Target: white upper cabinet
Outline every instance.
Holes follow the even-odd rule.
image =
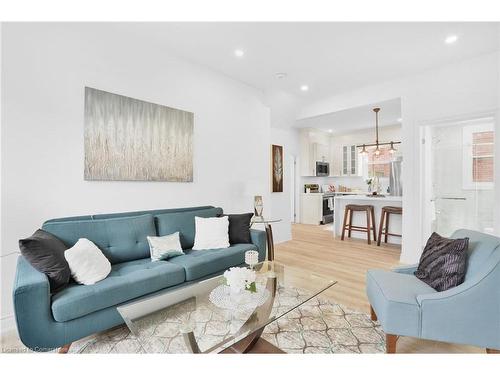
[[[358,163],[358,154],[357,150],[356,145],[343,145],[341,155],[342,159],[341,164],[341,176],[358,176],[358,172],[359,168]]]
[[[342,174],[343,161],[342,156],[342,146],[336,145],[332,142],[330,148],[330,176],[341,176]]]
[[[316,161],[327,162],[331,161],[330,148],[330,135],[324,132],[312,129],[302,129],[300,132],[300,154],[301,166],[300,170],[302,176],[316,176]]]

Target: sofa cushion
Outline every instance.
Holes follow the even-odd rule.
[[[386,333],[413,336],[419,336],[420,326],[420,307],[417,301],[417,296],[422,294],[437,293],[434,289],[413,275],[375,269],[367,271],[366,284],[368,298],[377,315],[378,319]]]
[[[60,323],[81,317],[93,312],[98,311],[159,290],[165,288],[179,284],[185,281],[183,267],[163,261],[153,262],[148,258],[113,265],[111,272],[106,279],[91,285],[70,284],[67,288],[53,296],[52,303],[52,311],[54,319]]]
[[[155,236],[156,232],[152,215],[148,214],[140,216],[91,220],[84,220],[53,222],[47,222],[43,224],[43,229],[53,234],[62,240],[68,247],[72,247],[81,238],[87,238],[96,244],[102,251],[112,264],[145,258],[149,258],[149,245],[147,240],[147,236]]]
[[[180,232],[180,238],[183,249],[189,249],[193,247],[195,235],[195,216],[206,218],[211,217],[215,217],[222,214],[222,209],[220,208],[211,207],[206,209],[178,212],[166,213],[155,215],[155,220],[158,236],[163,236],[177,232]]]
[[[169,262],[183,267],[185,270],[186,281],[191,281],[219,272],[226,270],[231,267],[240,265],[244,263],[245,252],[249,250],[257,250],[256,246],[252,244],[238,244],[230,246],[229,248],[203,250],[187,250],[185,255],[183,255],[170,259]]]

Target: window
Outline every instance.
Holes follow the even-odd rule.
[[[389,152],[389,146],[383,146],[379,147],[380,153],[377,157],[374,152],[376,151],[374,147],[367,148],[368,155],[363,156],[363,175],[365,178],[380,177],[390,177],[390,163],[393,159],[394,155]]]
[[[493,123],[482,123],[475,125],[467,126],[463,128],[463,189],[492,189],[494,180],[494,136]]]
[[[493,171],[494,131],[482,131],[472,133],[472,159],[473,169],[472,174],[473,182],[493,182]]]

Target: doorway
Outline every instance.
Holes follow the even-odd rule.
[[[423,229],[424,243],[433,231],[443,236],[450,236],[455,230],[463,228],[489,233],[494,233],[494,209],[495,205],[494,184],[494,152],[495,126],[493,117],[488,117],[471,120],[450,122],[444,124],[426,126],[424,130],[424,216]]]

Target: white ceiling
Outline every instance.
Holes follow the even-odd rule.
[[[370,128],[375,128],[375,115],[372,108],[380,107],[379,118],[379,126],[382,127],[396,125],[400,125],[399,119],[401,118],[401,108],[400,99],[393,100],[385,101],[371,104],[371,105],[358,107],[300,120],[296,122],[296,126],[300,128],[314,128],[326,131],[332,130],[332,134],[336,134],[349,133],[358,130]]]
[[[295,95],[300,99],[301,104],[363,86],[418,73],[427,69],[497,50],[499,46],[499,32],[498,23],[321,23],[291,22],[287,23],[111,23],[101,24],[108,31],[116,30],[122,38],[137,38],[145,43],[153,43],[158,48],[163,48],[191,61],[208,67],[267,92],[280,91]],[[446,45],[443,40],[449,34],[456,34],[460,38],[454,45]],[[244,58],[236,58],[233,51],[238,48],[245,52]],[[286,72],[288,77],[280,80],[274,77],[277,72]],[[298,88],[303,84],[309,85],[310,89],[306,94]]]

